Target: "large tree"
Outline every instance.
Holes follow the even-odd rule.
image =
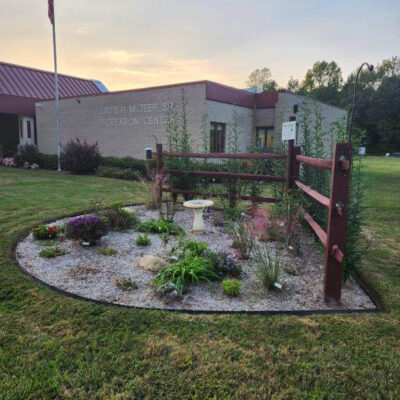
[[[340,68],[335,61],[328,62],[326,61],[317,61],[312,68],[308,70],[302,83],[300,89],[301,93],[309,95],[317,100],[329,102],[336,104],[339,104],[339,93],[342,87],[343,82],[342,73]]]
[[[278,90],[278,85],[276,81],[271,78],[271,72],[269,68],[265,67],[261,69],[257,69],[250,74],[247,83],[246,81],[247,86],[251,89],[255,89],[265,91],[273,91]]]

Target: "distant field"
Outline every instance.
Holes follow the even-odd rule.
[[[39,222],[88,209],[92,200],[121,201],[131,203],[143,200],[143,188],[139,183],[94,177],[62,175],[44,171],[37,172],[0,167],[0,399],[233,399],[293,399],[332,400],[399,399],[400,384],[400,159],[369,157],[364,159],[368,199],[366,204],[367,236],[373,239],[360,271],[380,295],[391,312],[374,314],[294,316],[200,315],[107,307],[63,296],[29,279],[20,272],[10,255],[13,243],[21,232]]]

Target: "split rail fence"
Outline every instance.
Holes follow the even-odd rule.
[[[347,218],[348,200],[350,181],[351,145],[344,143],[336,143],[332,159],[323,159],[313,158],[302,155],[300,147],[294,145],[294,140],[289,140],[287,154],[265,153],[189,153],[167,152],[163,151],[162,144],[157,144],[156,161],[156,180],[159,184],[158,192],[161,199],[163,192],[187,195],[204,195],[201,191],[163,187],[163,175],[181,175],[188,174],[195,177],[202,177],[240,179],[253,181],[276,182],[285,182],[287,188],[300,190],[328,209],[327,232],[314,220],[310,214],[305,213],[305,220],[318,237],[325,249],[324,290],[324,298],[326,302],[340,302],[342,285],[342,275],[344,255]],[[163,157],[177,157],[189,159],[196,158],[205,159],[286,160],[286,176],[267,175],[244,173],[236,173],[216,171],[184,171],[167,169],[163,167]],[[302,164],[331,171],[330,197],[325,196],[299,181],[301,163]],[[261,196],[242,195],[240,199],[254,202],[275,203],[281,199]],[[221,194],[227,198],[228,194]]]

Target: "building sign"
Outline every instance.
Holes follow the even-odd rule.
[[[296,138],[296,130],[297,124],[296,126],[296,121],[289,121],[291,122],[286,122],[282,123],[282,141],[291,140],[295,140]]]
[[[175,104],[172,102],[164,102],[162,103],[153,103],[133,104],[101,107],[99,111],[100,119],[100,125],[107,127],[113,127],[138,126],[142,125],[146,126],[161,125],[167,125],[171,120],[172,116],[167,114],[174,108]]]

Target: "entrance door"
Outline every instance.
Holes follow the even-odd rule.
[[[23,116],[20,121],[20,144],[35,144],[35,135],[34,128],[35,130],[34,122],[34,118],[32,117]]]

